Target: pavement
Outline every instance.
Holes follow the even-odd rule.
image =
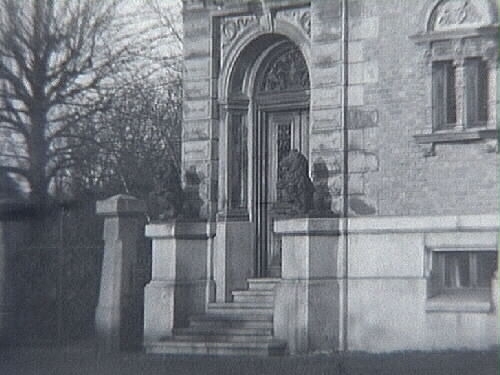
[[[500,375],[498,351],[493,350],[484,352],[403,352],[387,354],[372,354],[356,352],[350,353],[338,353],[303,356],[269,357],[231,357],[172,355],[150,355],[140,352],[102,353],[93,345],[79,343],[70,345],[55,347],[0,347],[0,375],[154,375],[185,374],[222,375],[227,374],[248,375],[252,374],[263,375],[325,375],[329,374],[348,375],[413,375],[463,375]]]

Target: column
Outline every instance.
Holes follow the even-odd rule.
[[[141,327],[134,327],[131,322],[138,323],[140,319],[133,319],[141,314],[140,295],[142,288],[134,282],[134,272],[136,264],[136,252],[138,239],[141,234],[146,207],[144,202],[128,195],[117,195],[106,200],[97,202],[97,214],[105,217],[104,224],[104,240],[105,244],[102,268],[100,291],[95,320],[97,333],[101,349],[105,351],[116,351],[137,344],[139,339],[137,332]]]

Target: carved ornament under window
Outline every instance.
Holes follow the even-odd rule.
[[[277,57],[268,67],[259,88],[261,92],[275,92],[284,91],[305,90],[310,88],[309,75],[307,65],[303,56],[299,49],[295,47],[292,47]]]

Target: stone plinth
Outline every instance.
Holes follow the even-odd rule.
[[[152,239],[153,245],[152,280],[145,288],[144,327],[144,344],[153,343],[163,338],[171,336],[174,328],[187,326],[190,315],[204,313],[208,297],[213,294],[213,283],[210,279],[209,262],[211,241],[214,235],[214,229],[212,224],[204,222],[178,222],[150,224],[146,226],[146,236]]]
[[[104,240],[105,244],[102,268],[101,281],[98,305],[96,311],[96,328],[102,350],[113,351],[132,345],[133,338],[131,332],[138,327],[131,327],[123,322],[128,321],[134,321],[130,315],[139,315],[141,310],[139,303],[138,294],[142,292],[134,282],[134,273],[136,262],[136,255],[137,244],[144,221],[143,217],[146,207],[144,202],[127,195],[118,195],[106,200],[97,202],[97,214],[105,216],[104,227]]]
[[[340,279],[343,275],[341,263],[341,255],[339,229],[339,220],[334,218],[300,218],[295,219],[275,221],[274,232],[282,237],[282,279],[276,290],[274,316],[274,333],[276,337],[288,341],[290,353],[299,353],[336,350],[339,346],[341,323],[341,295],[344,282]]]
[[[217,287],[216,298],[217,302],[227,302],[231,301],[232,295],[232,291],[246,288],[247,279],[254,276],[255,262],[255,258],[252,234],[252,224],[247,220],[239,220],[235,218],[224,218],[217,222],[217,235],[215,239],[214,266],[214,276]]]

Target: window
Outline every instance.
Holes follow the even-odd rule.
[[[419,32],[409,37],[417,44],[423,47],[421,62],[419,66],[422,70],[422,76],[429,77],[426,81],[427,93],[424,125],[416,130],[414,136],[416,143],[420,145],[426,157],[436,155],[436,145],[447,143],[484,143],[486,152],[498,152],[495,103],[497,75],[498,39],[497,15],[487,0],[435,0],[433,9],[422,8],[419,24]]]
[[[488,118],[488,74],[486,63],[480,58],[466,58],[459,71],[452,60],[434,62],[432,68],[433,92],[433,121],[435,130],[452,129],[456,127],[471,128],[485,126]],[[464,83],[458,87],[459,93],[463,99],[463,109],[460,114],[457,110],[457,81]],[[459,77],[461,72],[464,77]]]
[[[432,251],[429,296],[427,307],[427,311],[467,311],[488,312],[491,307],[491,285],[497,266],[497,252],[492,250],[475,250],[471,251],[461,250],[440,249]]]
[[[455,69],[452,61],[441,61],[433,64],[433,91],[434,113],[434,120],[435,128],[438,129],[454,128],[456,124],[456,112]]]
[[[466,121],[467,127],[485,126],[487,121],[488,113],[488,73],[486,64],[481,58],[470,58],[465,60],[465,101]]]

